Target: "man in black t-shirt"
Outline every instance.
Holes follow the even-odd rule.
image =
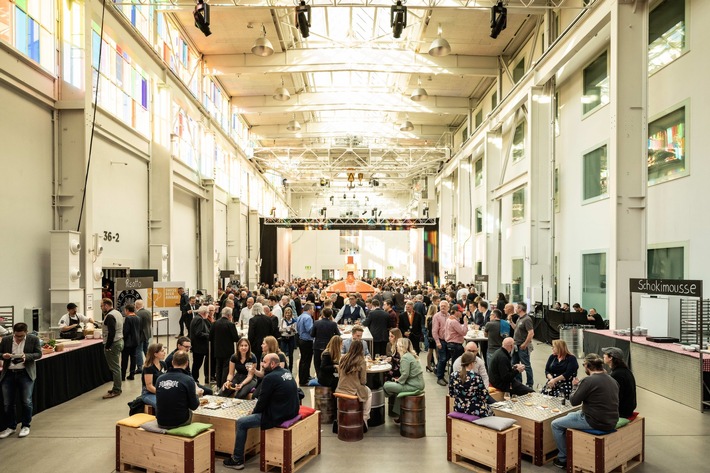
[[[604,363],[611,368],[610,375],[619,385],[619,416],[626,418],[631,417],[637,405],[636,396],[636,385],[634,375],[623,360],[624,354],[622,350],[616,347],[602,348]]]
[[[161,428],[169,429],[189,424],[192,417],[192,412],[199,407],[199,401],[196,391],[196,385],[187,369],[189,361],[188,354],[179,350],[172,358],[173,367],[168,369],[167,373],[159,377],[156,388],[156,415],[158,423]]]

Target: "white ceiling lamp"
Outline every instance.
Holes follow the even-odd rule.
[[[262,23],[262,30],[263,36],[257,39],[254,44],[251,50],[252,53],[258,56],[265,57],[271,56],[275,52],[272,44],[266,37],[266,30],[264,25]]]
[[[282,76],[281,81],[281,87],[277,88],[273,96],[274,99],[280,101],[285,101],[283,102],[290,100],[291,96],[289,92],[284,86],[284,80]]]
[[[295,114],[293,114],[293,120],[289,121],[286,127],[288,131],[296,132],[301,130],[301,126],[299,122],[295,119]]]
[[[438,29],[438,34],[437,38],[433,41],[428,51],[429,55],[436,57],[441,57],[449,55],[451,52],[451,47],[448,41],[441,37],[442,33],[442,28],[440,23]]]
[[[411,100],[417,102],[424,101],[428,99],[428,94],[426,90],[421,86],[421,79],[419,76],[418,81],[418,86],[412,93],[410,97]]]
[[[405,120],[401,125],[400,127],[400,131],[407,132],[413,131],[414,130],[414,126],[407,116]]]

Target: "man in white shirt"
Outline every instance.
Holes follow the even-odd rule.
[[[239,322],[242,329],[248,330],[249,322],[252,317],[252,308],[254,304],[254,297],[249,297],[246,301],[246,307],[242,308],[240,312],[239,318]]]
[[[363,310],[357,303],[357,297],[353,294],[349,294],[349,304],[343,306],[338,313],[334,320],[337,323],[339,323],[341,319],[354,321],[359,320],[365,320],[365,315]]]
[[[68,312],[61,317],[59,321],[60,333],[60,338],[65,339],[71,339],[75,338],[86,323],[94,323],[93,319],[87,316],[77,313],[77,305],[73,303],[69,303],[66,307]]]

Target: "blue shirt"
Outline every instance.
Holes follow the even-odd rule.
[[[311,335],[311,329],[314,323],[312,317],[307,313],[305,312],[297,318],[297,329],[300,339],[306,341],[313,341],[313,337]]]

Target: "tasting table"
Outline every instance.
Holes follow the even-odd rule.
[[[539,393],[531,393],[517,397],[517,402],[502,402],[492,405],[494,412],[496,416],[514,419],[522,430],[521,454],[531,456],[533,464],[540,466],[552,460],[557,455],[557,447],[552,432],[551,424],[554,419],[564,416],[570,412],[578,409],[582,406],[573,407],[568,400],[563,406],[560,398],[545,396]]]
[[[232,455],[234,448],[236,433],[236,424],[241,417],[251,414],[256,404],[257,400],[242,400],[210,395],[206,395],[202,398],[208,400],[208,404],[199,406],[193,413],[192,422],[198,422],[212,424],[215,431],[215,452]],[[260,429],[250,429],[247,434],[247,438],[245,446],[245,455],[252,455],[260,452]],[[217,405],[214,409],[209,407]]]
[[[368,348],[371,355],[373,354],[373,337],[368,327],[362,327],[364,330],[362,338],[368,344]],[[352,332],[353,325],[338,325],[341,333],[341,338],[344,340],[352,338]]]
[[[479,351],[482,358],[487,367],[487,357],[488,339],[483,330],[475,330],[471,328],[464,337],[465,344],[466,343],[473,341],[477,343],[479,347]]]
[[[379,363],[375,362],[367,364],[367,381],[366,385],[371,389],[372,395],[372,402],[370,414],[370,418],[368,422],[368,427],[383,425],[385,422],[386,411],[385,406],[385,397],[383,389],[384,381],[384,374],[392,369],[391,363]]]

